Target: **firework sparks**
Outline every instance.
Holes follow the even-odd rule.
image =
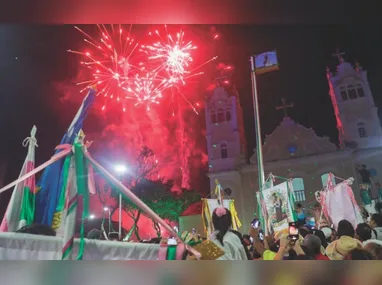
[[[182,30],[173,35],[168,32],[166,24],[164,25],[165,31],[165,36],[162,36],[158,30],[149,33],[149,36],[156,36],[159,40],[151,45],[142,46],[148,55],[149,60],[157,63],[155,71],[168,78],[168,82],[167,87],[173,87],[177,92],[171,92],[172,100],[174,99],[174,94],[177,93],[191,106],[195,113],[198,113],[195,107],[179,88],[181,86],[186,84],[186,80],[196,76],[204,74],[204,72],[197,72],[201,67],[217,58],[216,56],[195,67],[191,68],[194,62],[193,55],[197,48],[192,41],[185,41],[185,34]]]
[[[101,108],[104,110],[109,100],[115,100],[125,106],[125,99],[129,98],[129,94],[125,91],[130,89],[133,85],[137,74],[145,68],[143,62],[138,62],[133,56],[139,50],[139,45],[130,35],[130,31],[126,34],[120,25],[118,28],[111,26],[111,32],[103,25],[97,25],[101,34],[101,38],[97,40],[92,37],[76,26],[75,28],[85,36],[84,40],[92,50],[82,52],[78,51],[68,50],[68,52],[81,55],[86,58],[80,63],[90,69],[93,77],[89,80],[77,83],[77,85],[86,85],[81,91],[82,92],[92,86],[97,85],[98,95],[104,98],[104,106]]]
[[[84,51],[67,50],[69,52],[80,55],[85,58],[80,63],[92,72],[90,80],[76,83],[85,87],[80,91],[82,92],[97,84],[98,96],[104,100],[102,110],[106,110],[106,105],[112,102],[120,103],[124,112],[128,104],[135,106],[146,104],[149,111],[151,104],[159,104],[160,98],[169,95],[173,101],[175,93],[184,99],[197,114],[196,109],[182,91],[180,87],[186,84],[187,79],[204,73],[198,71],[201,67],[217,58],[215,56],[194,68],[193,52],[198,48],[190,41],[185,41],[185,33],[180,31],[173,35],[169,34],[165,25],[166,34],[163,38],[157,30],[149,35],[156,35],[160,40],[149,45],[140,45],[130,36],[131,29],[126,33],[119,24],[117,29],[114,24],[109,29],[102,25],[97,25],[99,32],[98,38],[91,36],[79,28],[74,27],[85,36],[84,40],[87,44],[89,49]],[[172,89],[172,92],[165,92],[166,89]]]
[[[188,69],[190,64],[193,60],[192,55],[193,50],[198,48],[192,44],[192,40],[186,43],[184,41],[184,32],[182,31],[178,32],[175,38],[170,34],[167,33],[165,41],[161,36],[157,29],[154,33],[158,36],[160,40],[151,45],[144,46],[149,52],[149,60],[156,60],[160,62],[160,65],[156,68],[159,70],[163,69],[167,72],[169,77],[172,84],[176,84],[179,82],[185,83],[185,77],[191,73]],[[150,37],[153,33],[150,32]]]
[[[159,104],[159,99],[163,97],[163,91],[168,88],[169,88],[170,84],[169,80],[165,78],[160,79],[158,75],[155,71],[154,73],[148,73],[144,76],[140,76],[136,75],[134,82],[134,88],[126,88],[127,94],[132,94],[126,97],[128,99],[133,99],[136,101],[135,106],[142,105],[142,104],[146,105],[146,108],[149,112],[151,104]]]

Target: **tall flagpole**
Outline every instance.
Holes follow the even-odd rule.
[[[258,96],[256,80],[255,67],[254,58],[255,57],[251,56],[251,69],[252,89],[253,101],[254,115],[256,138],[258,170],[258,174],[259,188],[261,192],[263,186],[265,182],[265,178],[263,158],[262,145],[261,133],[260,120],[259,111]]]
[[[255,65],[253,56],[251,56],[251,68],[252,90],[253,103],[254,113],[255,131],[256,135],[256,141],[258,172],[258,176],[259,192],[257,196],[257,202],[261,204],[262,203],[261,198],[261,194],[262,188],[265,182],[265,177],[263,159],[262,144],[261,133],[260,120],[259,111],[258,96],[256,80]],[[262,215],[264,219],[264,223],[263,228],[266,236],[268,234],[268,228],[266,220],[266,216],[261,205]]]

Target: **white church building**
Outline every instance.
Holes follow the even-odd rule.
[[[296,200],[308,208],[316,203],[314,192],[322,189],[328,178],[328,173],[333,173],[336,177],[347,178],[354,177],[353,191],[358,202],[361,202],[359,185],[369,178],[373,188],[378,188],[382,179],[382,131],[381,124],[367,78],[367,72],[357,64],[353,66],[341,58],[335,74],[327,68],[326,73],[328,84],[328,94],[331,98],[334,112],[336,117],[340,144],[337,146],[326,137],[318,137],[314,130],[303,126],[286,115],[280,124],[270,135],[266,136],[263,146],[264,167],[266,176],[270,173],[282,177],[293,179],[293,185]],[[218,85],[206,102],[206,137],[209,161],[210,190],[213,197],[216,177],[234,201],[244,229],[250,223],[256,211],[256,192],[258,188],[257,157],[256,152],[249,158],[246,153],[246,143],[244,132],[242,111],[237,92],[230,92]],[[357,170],[362,164],[367,172],[367,177],[363,179]]]

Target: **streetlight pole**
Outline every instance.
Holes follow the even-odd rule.
[[[111,212],[110,208],[105,207],[104,210],[104,211],[108,211],[108,220],[109,218],[108,228],[109,230],[108,231],[109,235],[111,231]]]
[[[254,116],[256,136],[257,159],[258,165],[258,174],[259,188],[261,192],[263,186],[265,182],[264,165],[263,161],[262,142],[261,133],[260,120],[259,111],[258,96],[256,79],[254,58],[255,57],[251,56],[251,68],[252,90],[253,100]]]
[[[121,228],[122,220],[122,195],[120,192],[119,197],[119,227],[118,232],[119,236],[119,240],[121,240],[122,234],[122,226]],[[123,185],[122,178],[122,174],[121,172],[120,181]]]
[[[121,241],[122,235],[122,195],[120,192],[119,197],[119,220],[119,228],[118,230],[119,238]],[[123,175],[127,170],[127,168],[123,165],[117,165],[115,168],[117,173],[119,173],[120,177],[120,181],[123,185]]]

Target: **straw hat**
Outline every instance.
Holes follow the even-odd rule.
[[[327,246],[326,251],[326,255],[332,260],[343,260],[348,253],[352,250],[356,248],[362,248],[362,243],[359,241],[355,239],[348,236],[343,236],[339,239],[334,241]]]

